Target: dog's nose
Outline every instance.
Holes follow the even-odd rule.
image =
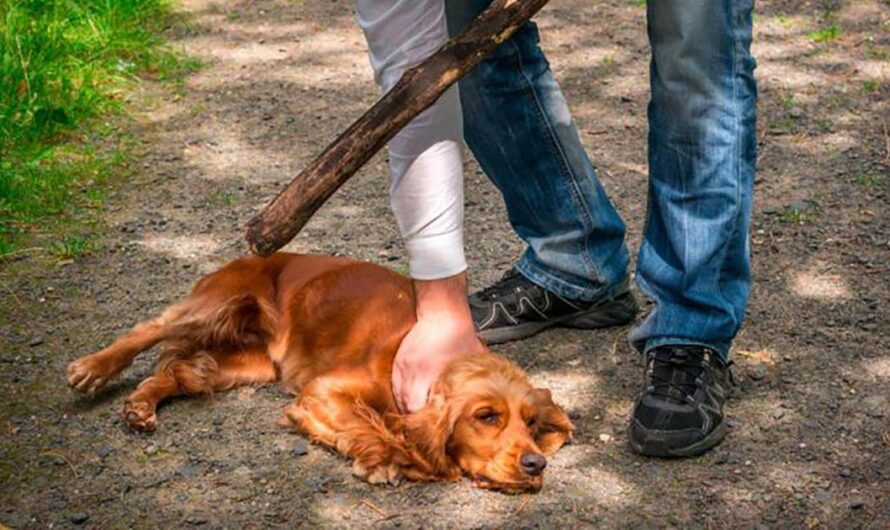
[[[521,456],[520,463],[523,470],[526,474],[533,476],[539,476],[547,465],[546,459],[542,455],[534,453],[526,453]]]

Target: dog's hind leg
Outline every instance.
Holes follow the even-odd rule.
[[[78,359],[68,365],[68,385],[77,390],[90,394],[94,393],[112,378],[127,368],[140,353],[165,340],[190,342],[192,350],[217,350],[221,348],[235,349],[265,343],[274,332],[274,310],[254,295],[241,291],[239,286],[226,288],[223,284],[217,291],[210,294],[192,294],[182,301],[168,308],[160,317],[140,323],[105,349]],[[217,283],[205,282],[205,289],[211,289]]]
[[[117,339],[109,346],[95,353],[80,358],[68,364],[67,377],[69,386],[76,390],[90,394],[94,393],[112,378],[127,368],[140,353],[151,348],[165,338],[167,329],[171,322],[184,312],[181,304],[170,308],[157,318],[140,323],[127,333]]]
[[[126,401],[123,412],[124,418],[132,429],[142,431],[154,431],[157,423],[157,406],[165,399],[181,395],[199,395],[226,390],[241,385],[270,383],[276,381],[276,371],[264,348],[247,351],[221,354],[202,351],[191,353],[172,350],[164,353],[159,361],[156,373],[142,382]]]

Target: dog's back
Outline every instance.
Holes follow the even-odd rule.
[[[281,380],[294,393],[320,375],[345,366],[366,365],[373,373],[368,375],[387,381],[397,346],[414,321],[414,302],[409,280],[377,265],[336,257],[279,253],[267,258],[243,257],[200,279],[189,294],[157,318],[141,323],[103,350],[70,363],[68,371],[69,384],[76,389],[92,394],[130,365],[138,354],[160,343],[161,352],[156,373],[144,381],[128,399],[123,415],[134,429],[151,430],[156,426],[156,407],[164,398],[184,394],[204,394],[244,384],[258,384]]]

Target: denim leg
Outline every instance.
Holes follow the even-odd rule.
[[[648,0],[648,29],[652,52],[650,72],[652,93],[649,108],[649,208],[637,271],[638,286],[655,300],[656,308],[630,336],[631,341],[641,352],[666,344],[695,344],[712,347],[726,359],[731,343],[742,323],[750,285],[749,227],[756,153],[756,84],[752,73],[756,64],[750,53],[753,0]]]
[[[529,246],[516,266],[521,273],[535,283],[564,297],[582,300],[594,300],[616,294],[627,287],[622,285],[627,275],[628,254],[624,241],[625,227],[602,187],[582,145],[566,103],[540,47],[537,26],[529,22],[512,38],[462,80],[459,85],[463,110],[465,139],[483,170],[502,193],[512,227]],[[489,4],[492,0],[444,0],[450,33],[457,33]]]

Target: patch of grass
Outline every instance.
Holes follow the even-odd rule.
[[[0,243],[0,255],[12,252],[23,237],[31,232],[63,230],[85,211],[102,205],[104,182],[123,171],[134,141],[115,124],[125,109],[125,93],[140,77],[172,82],[199,65],[193,60],[187,60],[164,44],[162,33],[177,22],[168,0],[0,0]]]
[[[783,87],[780,92],[779,97],[779,102],[782,107],[787,110],[793,107],[795,100],[794,94],[792,90],[787,87]]]
[[[877,92],[880,87],[880,83],[877,79],[871,78],[863,81],[861,86],[864,93],[869,94]]]
[[[835,40],[841,35],[841,29],[839,25],[835,23],[831,23],[831,24],[823,28],[808,33],[808,38],[814,42],[819,43],[827,43]]]
[[[777,19],[778,23],[784,28],[788,28],[792,27],[794,23],[792,19],[785,15],[781,15],[777,17]]]
[[[209,196],[209,201],[211,205],[222,206],[234,206],[237,202],[238,198],[236,194],[229,192],[215,192]]]
[[[886,181],[886,176],[881,174],[873,173],[864,173],[857,175],[855,180],[856,184],[861,186],[868,187],[876,187],[880,185]]]
[[[795,203],[787,205],[778,215],[778,219],[782,222],[790,224],[803,225],[813,220],[821,209],[820,205],[814,201],[806,201],[802,203]]]
[[[69,235],[53,243],[50,248],[51,255],[60,260],[74,260],[92,253],[96,249],[96,245],[94,241],[86,237],[80,236]]]

